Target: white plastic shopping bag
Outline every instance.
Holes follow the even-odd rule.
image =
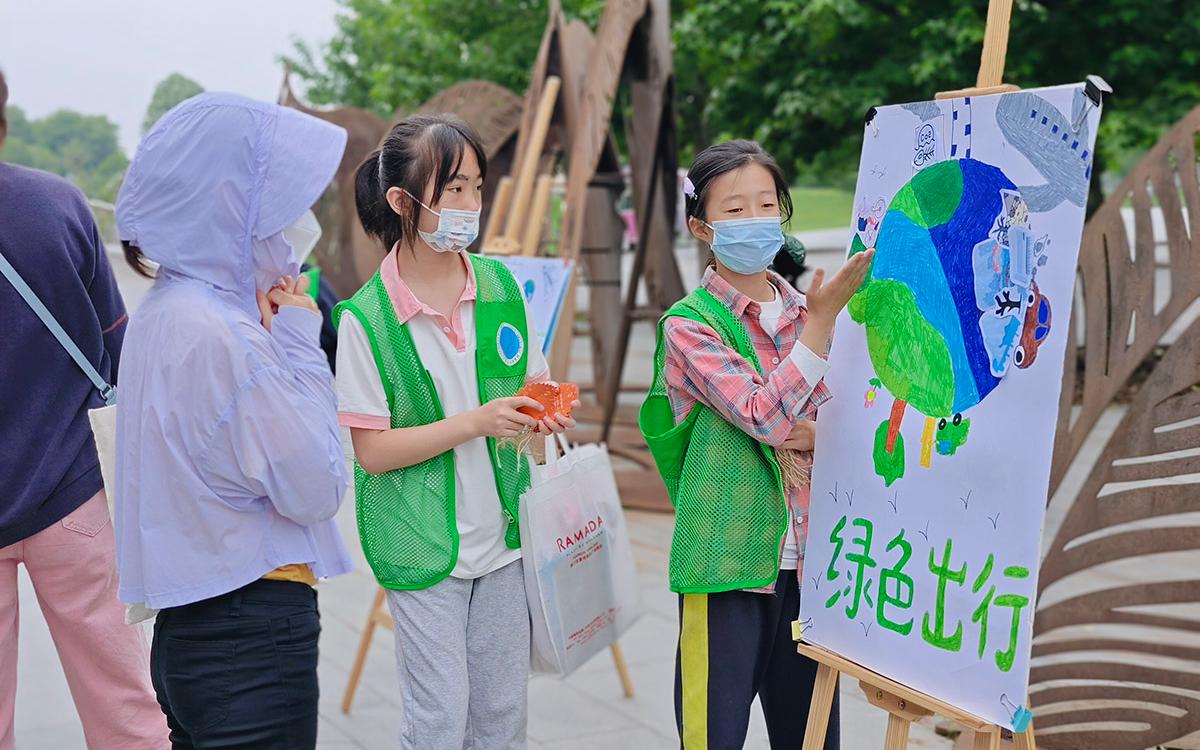
[[[534,671],[564,676],[574,671],[596,653],[611,645],[637,616],[637,587],[631,547],[605,451],[597,446],[568,450],[561,459],[551,437],[547,439],[547,465],[533,467],[531,488],[521,497],[520,512],[524,571],[532,624],[531,664]]]

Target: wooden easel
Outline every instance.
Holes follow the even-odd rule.
[[[376,627],[382,627],[387,630],[392,630],[393,622],[386,605],[384,589],[379,588],[373,601],[343,698],[342,707],[343,714],[349,714],[359,684]],[[625,697],[634,698],[633,684],[619,643],[614,642],[610,648],[612,656]]]
[[[1016,85],[1002,83],[1013,0],[989,0],[989,5],[980,66],[975,87],[937,93],[934,99],[946,99],[970,96],[980,96],[1019,90]]]
[[[801,623],[793,622],[793,637],[798,643],[798,652],[817,662],[818,668],[802,750],[819,750],[824,746],[833,699],[837,690],[839,674],[845,674],[858,680],[860,687],[871,704],[888,712],[889,718],[883,750],[903,750],[907,747],[909,731],[912,722],[934,714],[950,718],[974,732],[974,750],[1000,750],[1001,727],[872,671],[825,648],[802,642]],[[936,100],[994,94],[1018,90],[1017,86],[1002,82],[1013,0],[990,0],[980,67],[975,87],[936,93]],[[1017,750],[1035,750],[1034,730],[1031,722],[1022,733],[1013,733]]]
[[[801,642],[798,646],[799,653],[819,663],[802,750],[820,750],[824,745],[833,698],[837,690],[838,676],[843,673],[858,680],[860,687],[871,704],[888,712],[889,718],[883,750],[904,750],[907,746],[910,725],[914,721],[935,714],[950,718],[974,732],[974,750],[999,750],[1001,737],[1000,727],[876,673],[821,647]],[[1035,750],[1034,733],[1031,723],[1022,734],[1013,734],[1017,750]],[[800,623],[793,623],[793,634],[798,640]]]

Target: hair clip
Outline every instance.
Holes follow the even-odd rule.
[[[697,198],[696,189],[689,177],[685,176],[682,183],[685,196],[689,197],[693,199]]]

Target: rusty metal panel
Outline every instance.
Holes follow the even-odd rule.
[[[1199,107],[1181,120],[1141,161],[1085,226],[1079,272],[1082,308],[1072,321],[1052,480],[1057,487],[1094,426],[1136,373],[1148,372],[1055,535],[1040,571],[1030,691],[1040,747],[1097,750],[1134,750],[1172,743],[1200,730],[1200,482],[1200,320],[1191,321],[1164,353],[1162,336],[1194,313],[1200,293],[1200,193],[1196,145],[1200,137]],[[1132,232],[1128,230],[1120,209],[1132,206]],[[1161,228],[1154,230],[1154,205],[1162,209]],[[1085,343],[1081,358],[1075,338],[1080,332]],[[1156,263],[1156,245],[1165,249]]]
[[[1077,404],[1072,400],[1080,352],[1073,334],[1069,340],[1066,357],[1064,397],[1060,405],[1059,427],[1050,490],[1055,490],[1097,420],[1172,324],[1200,295],[1200,227],[1200,189],[1197,182],[1197,134],[1200,130],[1200,106],[1178,122],[1139,163],[1085,225],[1080,256],[1084,330],[1082,400]],[[1161,207],[1169,253],[1169,297],[1164,308],[1155,312],[1155,265],[1151,204],[1155,201]],[[1134,236],[1128,235],[1120,208],[1131,201],[1134,213]],[[1072,406],[1079,406],[1079,413],[1072,417]]]

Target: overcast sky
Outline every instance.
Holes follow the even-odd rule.
[[[313,43],[327,40],[334,33],[335,0],[0,0],[0,68],[6,73],[11,101],[36,119],[62,107],[90,114],[104,114],[119,125],[121,145],[131,157],[139,139],[141,123],[155,85],[172,72],[183,73],[208,90],[227,90],[274,102],[283,74],[276,57],[290,50],[293,37]]]

